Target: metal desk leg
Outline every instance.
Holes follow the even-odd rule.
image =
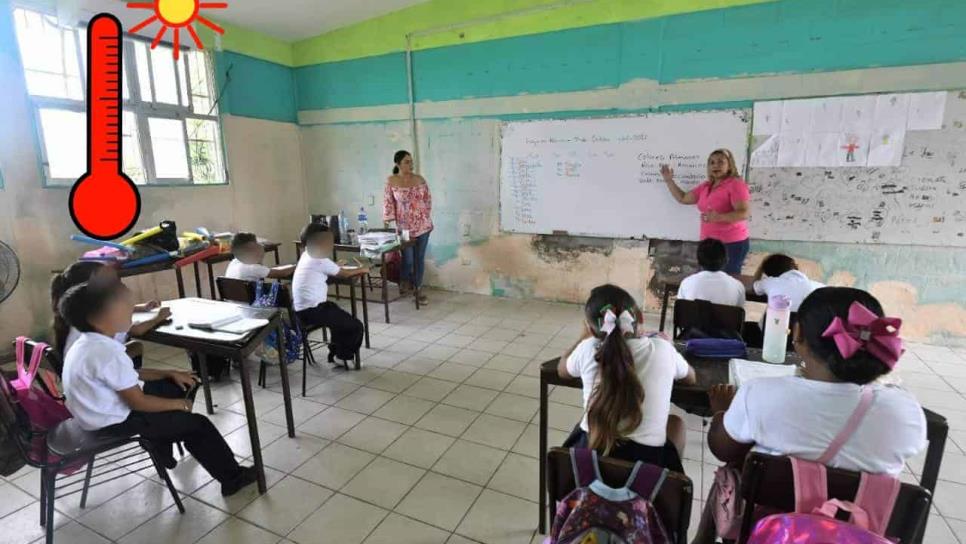
[[[210,262],[206,262],[207,269],[208,273],[209,286],[210,298],[214,300],[218,297],[216,297],[215,282],[214,275],[213,266]]]
[[[665,329],[666,314],[667,314],[669,300],[670,290],[667,284],[665,284],[663,293],[659,326],[659,331],[663,332]]]
[[[276,266],[280,265],[280,258],[278,246],[276,246],[273,251]]]
[[[197,260],[193,264],[194,279],[195,279],[196,295],[199,299],[203,297],[201,285],[200,274],[200,268]]]
[[[180,267],[175,266],[174,269],[175,269],[177,284],[179,298],[185,298],[185,292],[184,281],[182,271]]]
[[[369,329],[368,306],[368,301],[364,279],[368,279],[371,283],[371,278],[367,274],[365,278],[360,278],[360,283],[362,298],[362,307],[363,317],[364,333],[365,347],[370,350],[370,336]]]
[[[257,421],[253,397],[252,388],[248,365],[246,358],[242,358],[239,362],[244,403],[248,428],[249,432],[254,466],[256,470],[258,478],[257,482],[259,493],[264,494],[267,489],[264,467],[257,426]]]
[[[206,356],[204,353],[198,352],[196,354],[199,364],[199,369],[201,376],[202,385],[205,398],[206,408],[207,415],[212,415],[214,412],[210,386],[210,380],[207,367]]]
[[[540,407],[539,430],[539,445],[538,449],[539,463],[539,503],[538,532],[541,534],[546,534],[546,520],[545,515],[547,511],[547,476],[548,424],[548,385],[546,381],[541,378],[540,383]]]
[[[277,350],[282,384],[285,413],[288,435],[291,439],[295,437],[294,419],[292,409],[292,402],[288,367],[284,353],[285,348],[284,333],[284,328],[279,318],[279,324],[276,330],[277,338]]]
[[[382,300],[385,312],[385,323],[390,324],[388,291],[388,276],[387,272],[388,270],[385,258],[385,252],[380,257],[380,263],[382,278]]]

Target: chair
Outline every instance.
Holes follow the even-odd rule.
[[[285,285],[281,283],[276,301],[278,307],[285,308],[288,314],[290,323],[295,324],[301,333],[302,345],[302,396],[306,396],[307,382],[307,368],[308,364],[316,365],[313,350],[327,343],[325,341],[321,342],[309,339],[309,334],[324,327],[317,326],[307,328],[300,321],[294,309],[290,289]],[[254,301],[256,293],[256,282],[247,281],[222,277],[217,277],[216,283],[221,300],[250,304]],[[259,369],[258,385],[264,388],[266,384],[266,378],[267,364],[262,360]]]
[[[654,502],[654,506],[675,544],[686,544],[692,503],[693,487],[692,480],[683,474],[670,472]],[[548,451],[548,493],[550,497],[550,527],[554,522],[557,502],[563,499],[576,488],[573,472],[571,456],[569,449],[557,447]],[[604,457],[600,457],[598,462],[602,478],[607,485],[617,487],[624,486],[632,471],[635,464],[622,460]]]
[[[755,522],[754,505],[782,512],[793,512],[795,508],[794,475],[790,458],[751,453],[745,461],[740,484],[742,497],[746,502],[738,543],[747,542]],[[903,542],[914,542],[927,517],[931,502],[931,493],[918,485],[902,483],[885,537]],[[829,498],[848,500],[854,499],[862,476],[857,472],[828,468],[827,475]]]
[[[740,338],[745,318],[745,310],[739,307],[715,304],[705,300],[687,300],[677,299],[674,304],[673,325],[673,338],[679,340],[688,330],[697,329],[716,337],[729,337]]]
[[[53,520],[55,498],[62,498],[81,492],[80,507],[85,509],[89,489],[118,479],[153,465],[159,476],[165,483],[180,512],[186,512],[183,504],[164,467],[153,454],[149,442],[139,437],[118,437],[82,430],[74,419],[66,420],[45,433],[35,430],[26,412],[19,406],[5,377],[0,374],[0,425],[7,436],[12,437],[22,458],[27,465],[41,470],[40,510],[40,525],[45,527],[47,544],[53,544],[54,525]],[[96,457],[111,456],[105,461],[106,469],[95,474]],[[85,466],[82,476],[75,476],[73,471]],[[35,447],[38,443],[45,446],[37,456]],[[34,349],[36,345],[28,341],[28,349]],[[91,483],[94,477],[98,478],[97,482]]]

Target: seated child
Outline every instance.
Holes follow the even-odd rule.
[[[51,286],[51,299],[53,318],[54,347],[63,359],[69,349],[80,336],[80,331],[70,326],[59,311],[59,303],[64,293],[72,287],[87,282],[94,277],[120,281],[114,268],[95,261],[77,261],[52,279]],[[134,310],[139,313],[158,309],[158,315],[151,320],[133,326],[129,329],[119,333],[114,339],[122,344],[126,343],[129,334],[139,335],[150,330],[170,317],[170,309],[159,306],[161,301],[153,300],[147,303],[135,305]],[[130,355],[141,349],[134,346],[135,342],[129,342],[126,346]],[[135,366],[139,368],[141,363],[139,354],[135,359]]]
[[[754,277],[753,289],[756,294],[769,296],[777,294],[783,295],[791,299],[791,312],[797,312],[800,304],[814,290],[825,285],[811,280],[799,270],[796,261],[785,254],[771,254],[763,260]]]
[[[750,450],[814,461],[819,459],[835,437],[845,426],[859,402],[864,387],[874,392],[872,404],[856,430],[829,462],[829,466],[849,470],[898,476],[907,460],[922,451],[926,445],[926,423],[923,410],[913,395],[897,387],[873,384],[877,378],[894,370],[903,350],[898,333],[901,321],[885,317],[880,303],[866,291],[841,286],[816,289],[800,305],[798,322],[793,328],[795,350],[802,357],[801,376],[756,379],[740,387],[717,385],[710,393],[711,409],[714,414],[708,435],[709,448],[719,460],[739,467]],[[708,536],[707,524],[714,525],[707,510],[698,534]],[[716,497],[709,497],[708,504],[712,504]]]
[[[632,461],[643,461],[683,473],[682,456],[686,440],[683,419],[669,414],[671,392],[675,380],[693,383],[695,379],[694,371],[669,341],[658,337],[645,337],[638,334],[644,317],[632,296],[618,286],[604,285],[593,289],[585,306],[585,333],[580,341],[561,358],[557,371],[563,378],[576,377],[582,378],[585,416],[565,443],[564,447],[590,447],[605,455]]]
[[[744,308],[746,297],[746,290],[742,282],[722,271],[727,261],[727,254],[724,244],[716,239],[708,238],[700,242],[697,248],[697,261],[702,270],[685,278],[680,285],[677,298],[684,300],[706,300],[713,303]]]
[[[152,442],[152,453],[169,469],[176,465],[170,449],[174,442],[182,442],[195,459],[220,483],[222,496],[230,496],[256,480],[256,470],[238,464],[232,451],[211,421],[203,415],[192,413],[194,389],[198,379],[191,373],[172,370],[134,369],[132,360],[125,354],[124,346],[113,338],[130,328],[134,304],[129,290],[118,280],[95,277],[88,282],[69,288],[60,301],[60,312],[71,326],[80,331],[79,337],[66,355],[63,373],[63,381],[67,407],[82,429],[122,436],[139,435]]]
[[[327,277],[348,278],[369,273],[367,268],[360,268],[353,270],[345,270],[328,258],[332,251],[334,243],[333,235],[326,226],[318,223],[310,223],[304,228],[300,238],[302,245],[305,249],[298,262],[293,276],[292,287],[294,308],[299,319],[305,327],[324,326],[331,331],[328,360],[331,364],[337,358],[346,362],[354,358],[362,345],[364,330],[362,322],[352,316],[336,304],[327,300]]]
[[[270,268],[262,264],[265,253],[263,246],[258,241],[254,234],[247,232],[239,232],[232,238],[231,247],[234,258],[228,265],[225,276],[229,278],[247,281],[259,281],[268,278],[290,278],[294,272],[296,265],[287,265]]]

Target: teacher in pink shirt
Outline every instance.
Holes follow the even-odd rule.
[[[661,165],[661,173],[673,197],[681,204],[696,205],[701,213],[700,240],[714,238],[724,243],[727,251],[728,261],[723,271],[733,275],[739,275],[750,248],[747,221],[749,214],[749,204],[750,196],[748,186],[739,175],[733,155],[728,149],[717,149],[710,154],[707,163],[708,179],[690,191],[685,193],[674,181],[674,171],[667,164]]]

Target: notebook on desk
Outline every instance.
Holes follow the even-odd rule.
[[[237,334],[243,334],[257,329],[263,327],[269,323],[267,319],[247,318],[239,314],[206,321],[189,321],[188,326],[195,329],[212,332],[223,332]]]
[[[730,359],[729,364],[729,383],[738,387],[750,380],[759,378],[774,377],[795,376],[798,366],[790,364],[774,364],[756,361],[751,361],[743,359]]]

